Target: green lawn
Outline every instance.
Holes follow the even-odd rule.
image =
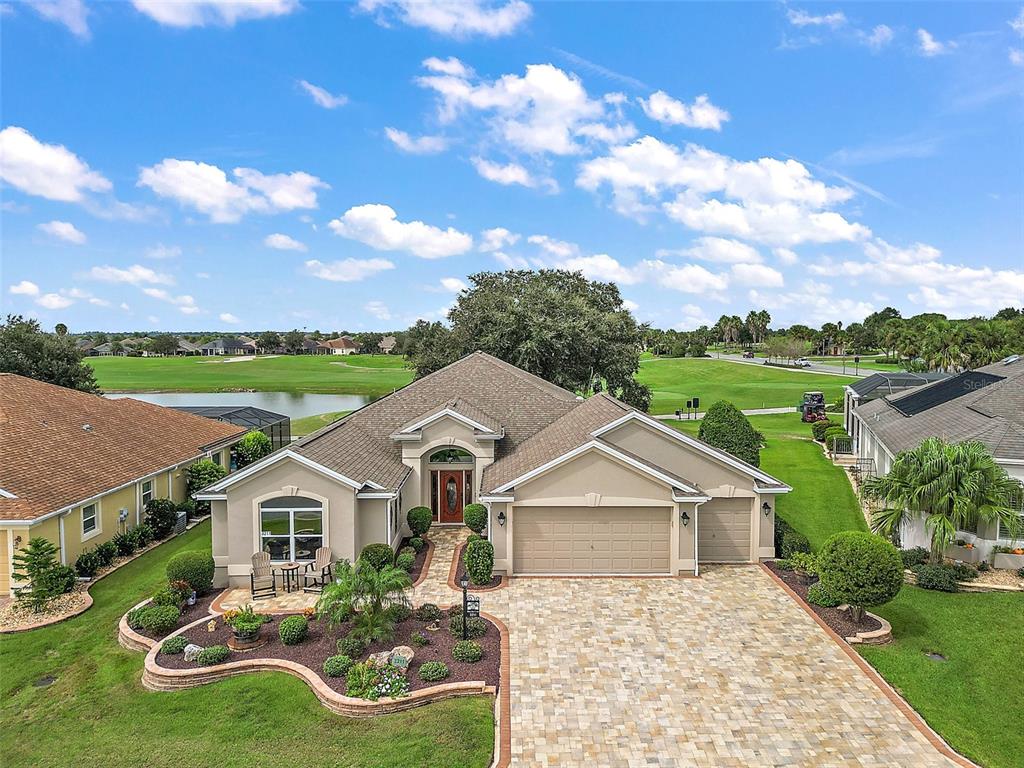
[[[140,680],[144,654],[121,649],[116,640],[116,624],[123,612],[157,588],[169,556],[186,549],[210,550],[210,525],[204,524],[134,561],[97,584],[92,591],[96,604],[82,615],[64,623],[18,635],[0,636],[0,763],[6,768],[104,768],[115,765],[178,768],[185,766],[220,768],[335,766],[375,768],[386,766],[458,766],[484,768],[491,762],[494,722],[490,698],[453,699],[395,715],[356,720],[339,717],[322,707],[303,682],[282,673],[248,675],[185,691],[161,694],[143,689]],[[47,674],[57,678],[53,685],[36,688],[32,684]]]
[[[822,390],[828,403],[842,394],[843,386],[854,381],[853,377],[806,373],[764,366],[747,365],[710,358],[658,358],[641,361],[638,380],[648,385],[653,391],[651,413],[670,413],[684,406],[687,399],[699,396],[702,410],[717,400],[726,399],[742,409],[769,407],[796,406],[802,399],[803,391]]]
[[[260,357],[240,362],[224,362],[224,358],[210,357],[149,358],[109,357],[89,358],[87,362],[92,365],[101,388],[106,391],[153,391],[208,392],[240,390],[327,393],[381,396],[409,383],[414,375],[401,356],[371,355],[299,355],[295,356]]]
[[[339,419],[351,411],[334,411],[291,420],[291,433],[293,437],[305,436]]]

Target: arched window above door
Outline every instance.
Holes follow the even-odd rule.
[[[475,461],[473,455],[463,449],[452,447],[436,451],[429,456],[429,463],[454,464],[471,464]]]

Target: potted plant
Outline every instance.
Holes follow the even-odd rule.
[[[225,620],[232,628],[233,639],[239,647],[250,647],[258,641],[260,633],[264,620],[262,616],[255,613],[251,605],[247,605],[242,609],[225,613]]]
[[[186,582],[182,580],[176,580],[169,583],[170,588],[178,592],[182,597],[186,605],[193,606],[196,604],[197,598],[195,590]]]

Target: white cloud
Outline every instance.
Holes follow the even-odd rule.
[[[429,57],[422,62],[422,66],[430,71],[442,74],[450,75],[458,77],[467,78],[473,76],[473,70],[457,58],[450,55],[447,59],[441,59],[437,57]]]
[[[787,18],[792,25],[799,27],[805,27],[812,26],[819,27],[823,26],[835,29],[844,25],[847,20],[844,13],[838,11],[826,14],[817,15],[813,15],[804,10],[792,9],[787,9]]]
[[[1008,59],[1012,65],[1019,67],[1024,67],[1024,49],[1017,49],[1011,48],[1008,53]]]
[[[829,285],[808,280],[800,289],[789,293],[775,290],[764,292],[754,289],[748,290],[747,299],[751,305],[765,308],[775,313],[788,310],[795,319],[791,321],[814,325],[841,320],[845,322],[860,321],[877,308],[870,303],[854,299],[833,296]]]
[[[533,188],[543,185],[552,191],[557,191],[558,185],[553,179],[537,179],[522,165],[512,162],[505,165],[498,164],[479,157],[473,157],[472,162],[479,175],[488,180],[505,186],[518,185]]]
[[[694,304],[685,304],[680,308],[681,318],[673,327],[677,330],[694,330],[703,325],[711,326],[713,322],[707,315],[702,307]]]
[[[493,252],[514,244],[520,240],[520,235],[509,231],[508,229],[501,227],[498,227],[485,230],[481,233],[481,241],[478,248],[482,252]]]
[[[790,249],[781,247],[773,249],[773,253],[780,263],[787,266],[795,264],[799,262],[799,255]]]
[[[861,32],[859,35],[862,42],[873,50],[878,51],[890,43],[894,37],[894,32],[890,27],[884,24],[879,24],[873,28],[870,34]]]
[[[287,15],[300,7],[298,0],[132,0],[134,8],[163,25],[181,28],[200,27],[209,25],[232,26],[241,21]]]
[[[938,40],[930,33],[926,30],[922,28],[917,30],[918,50],[921,55],[927,57],[932,57],[949,53],[956,47],[956,43],[952,41],[943,42]]]
[[[763,264],[749,264],[742,263],[733,265],[730,271],[732,280],[736,284],[746,286],[777,287],[782,287],[784,283],[783,275],[775,269]]]
[[[83,0],[28,0],[28,4],[40,15],[46,19],[62,25],[79,38],[84,39],[90,39],[90,32],[87,19],[89,11]]]
[[[729,276],[713,273],[699,265],[690,264],[679,266],[668,264],[659,260],[646,260],[643,264],[657,282],[664,287],[686,293],[703,294],[725,291],[729,285]]]
[[[532,10],[529,4],[520,0],[509,0],[503,4],[471,0],[359,0],[359,9],[376,14],[379,21],[387,27],[390,17],[396,17],[407,25],[424,28],[449,37],[460,39],[476,36],[492,38],[504,36],[512,33],[530,18]]]
[[[227,174],[217,166],[193,161],[168,158],[156,165],[141,169],[138,185],[149,187],[159,196],[173,199],[206,215],[215,223],[234,223],[250,212],[267,213],[317,207],[317,189],[330,187],[318,178],[303,172],[267,175],[250,168],[236,168],[232,172],[237,181],[229,180]]]
[[[516,255],[508,254],[502,251],[498,251],[493,253],[495,259],[504,269],[513,270],[528,270],[533,266],[526,258]]]
[[[394,268],[394,264],[386,259],[373,258],[364,260],[351,258],[325,263],[315,260],[307,260],[304,265],[306,273],[314,277],[333,282],[356,282]]]
[[[647,116],[665,125],[683,125],[688,127],[720,131],[722,124],[730,119],[729,113],[711,103],[709,97],[705,94],[699,95],[690,106],[673,98],[663,91],[656,91],[647,100],[640,99],[643,110]]]
[[[219,314],[219,318],[222,322],[230,324],[237,324],[241,321],[238,317],[230,313],[225,312]]]
[[[89,297],[88,302],[94,306],[107,307],[111,307],[111,302],[107,300],[96,297]]]
[[[557,258],[563,259],[578,255],[580,250],[577,244],[552,238],[546,235],[532,235],[527,238],[528,243],[539,246],[544,252]]]
[[[334,95],[323,88],[313,84],[305,80],[299,80],[298,83],[313,99],[316,104],[326,109],[334,109],[348,103],[348,97],[343,94]]]
[[[632,313],[635,313],[639,310],[640,306],[637,302],[624,298],[622,301],[622,307]]]
[[[398,250],[407,251],[422,258],[432,259],[464,254],[474,246],[472,237],[451,227],[444,229],[418,221],[403,222],[398,220],[396,212],[390,206],[379,204],[367,204],[351,208],[340,217],[331,221],[328,225],[335,234],[362,242],[377,250],[394,251]]]
[[[1023,38],[1024,38],[1024,6],[1022,6],[1016,17],[1007,22],[1013,31]]]
[[[0,178],[23,192],[62,202],[79,202],[84,199],[86,191],[105,192],[112,190],[112,183],[99,173],[93,170],[75,154],[62,145],[42,143],[26,130],[16,126],[9,126],[0,132]]]
[[[464,290],[468,290],[468,285],[461,279],[453,277],[445,277],[447,278],[442,278],[440,282],[443,289],[448,292],[457,293]]]
[[[23,280],[18,283],[10,285],[8,289],[11,294],[19,295],[36,296],[39,294],[40,290],[37,284],[27,280]]]
[[[152,298],[169,303],[176,307],[182,314],[191,315],[197,314],[201,311],[195,302],[194,298],[190,295],[180,295],[176,296],[163,289],[157,288],[142,288],[144,294]]]
[[[307,246],[287,235],[280,233],[275,233],[267,236],[263,242],[265,246],[275,249],[282,250],[287,250],[304,252],[308,250]]]
[[[55,293],[49,293],[39,296],[34,302],[44,308],[50,310],[59,310],[71,306],[74,302],[71,298]]]
[[[366,312],[380,320],[389,320],[392,316],[390,310],[383,301],[368,301],[363,307]]]
[[[41,231],[57,239],[73,244],[79,245],[84,244],[87,240],[86,235],[75,227],[72,223],[63,221],[54,220],[49,222],[38,224],[37,228]]]
[[[642,270],[625,266],[614,258],[606,254],[596,254],[587,256],[580,255],[564,259],[557,264],[557,268],[582,272],[584,276],[591,280],[607,282],[613,282],[620,285],[631,285],[641,282],[644,278]]]
[[[718,263],[758,263],[762,261],[760,253],[754,248],[747,244],[736,240],[714,237],[701,237],[696,240],[690,248],[679,250],[660,250],[655,254],[660,258],[677,255],[685,256]]]
[[[85,276],[89,279],[105,282],[119,283],[135,285],[148,284],[158,284],[171,285],[175,282],[171,275],[157,272],[147,267],[136,264],[125,269],[111,266],[94,266]]]
[[[196,274],[195,272],[195,277],[199,279],[210,279],[211,275],[207,272],[197,272]]]
[[[175,258],[180,257],[182,253],[182,249],[178,246],[168,246],[160,243],[145,250],[145,257],[158,260]]]
[[[442,136],[423,135],[418,137],[413,137],[406,132],[390,127],[385,127],[385,133],[388,139],[397,147],[406,153],[424,155],[435,154],[445,151],[448,146],[448,140]]]

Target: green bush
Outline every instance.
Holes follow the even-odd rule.
[[[480,539],[467,543],[464,558],[466,568],[472,583],[476,585],[488,585],[491,581],[493,575],[494,555],[494,548],[492,543],[484,539]]]
[[[230,656],[230,651],[228,647],[224,645],[215,645],[204,649],[197,656],[196,663],[201,666],[205,666],[214,665],[226,662]]]
[[[458,641],[454,646],[452,652],[452,656],[456,661],[472,663],[480,661],[483,656],[483,650],[479,643],[472,640]]]
[[[902,560],[898,551],[891,543],[876,535],[864,532],[846,531],[834,535],[827,540],[818,555],[818,569],[823,588],[835,598],[850,605],[853,610],[853,619],[858,620],[864,608],[881,605],[890,601],[899,593],[903,583],[903,573]]]
[[[395,623],[400,623],[408,619],[412,616],[412,610],[409,606],[402,604],[396,604],[391,606],[387,609],[391,620]]]
[[[246,434],[233,448],[236,464],[239,469],[249,465],[270,454],[273,450],[272,442],[268,436],[261,431],[254,429]]]
[[[486,528],[487,524],[488,513],[486,507],[481,504],[470,504],[465,506],[463,513],[464,523],[474,532],[479,534]]]
[[[135,537],[125,532],[118,532],[112,536],[110,540],[114,545],[118,556],[131,556],[135,551],[137,547]]]
[[[436,604],[430,603],[425,603],[414,610],[414,615],[417,620],[424,622],[431,622],[441,619],[442,615],[442,611]]]
[[[128,611],[125,617],[129,627],[135,630],[141,629],[138,620],[141,613],[144,609],[144,607],[137,607],[139,608],[134,608]]]
[[[47,571],[41,576],[41,581],[44,589],[50,596],[57,596],[69,592],[74,588],[77,575],[75,569],[70,566],[59,564],[55,564],[52,568]]]
[[[177,504],[177,510],[179,513],[184,512],[187,522],[196,519],[196,502],[192,499],[188,498]]]
[[[152,528],[155,539],[164,539],[173,532],[178,520],[178,506],[170,499],[165,498],[161,499],[150,499],[147,503],[145,509],[145,522]]]
[[[911,549],[902,550],[900,553],[904,568],[911,569],[917,566],[927,564],[930,558],[930,553],[928,549],[919,546]]]
[[[174,655],[182,653],[188,644],[188,640],[183,635],[175,635],[163,641],[161,648],[161,653],[168,655]]]
[[[394,552],[388,544],[384,543],[372,543],[365,546],[362,550],[359,556],[359,560],[367,563],[379,571],[394,562]]]
[[[328,657],[324,662],[323,667],[323,672],[325,676],[334,678],[346,676],[351,668],[354,664],[353,660],[348,656],[343,654],[339,654]]]
[[[224,477],[227,473],[227,469],[210,459],[202,459],[186,467],[186,491],[189,498],[198,491]],[[194,503],[197,516],[204,516],[210,513],[210,501],[199,501]]]
[[[430,644],[429,638],[422,632],[416,632],[411,635],[411,642],[414,647],[423,647]]]
[[[791,558],[795,553],[810,553],[811,549],[808,538],[790,527],[782,534],[781,545],[781,550],[777,555],[785,559]]]
[[[99,559],[102,567],[108,567],[113,563],[118,553],[117,546],[111,541],[107,541],[97,545],[94,551]]]
[[[487,623],[482,618],[474,617],[469,617],[466,626],[466,634],[468,638],[476,638],[481,637],[486,634],[487,628]],[[454,607],[450,613],[449,626],[449,631],[453,636],[461,638],[463,633],[463,624],[461,610],[461,606]]]
[[[395,561],[395,565],[405,571],[410,573],[413,569],[415,564],[415,555],[408,553],[398,554]]]
[[[978,569],[971,565],[964,563],[954,563],[947,566],[953,571],[954,578],[958,581],[970,581],[978,578]]]
[[[840,425],[836,422],[829,420],[822,420],[812,423],[811,428],[813,439],[819,442],[824,442],[826,430]]]
[[[308,632],[308,622],[305,617],[297,615],[289,616],[281,621],[279,627],[279,634],[281,641],[284,645],[296,645],[303,641],[306,637]]]
[[[712,405],[705,414],[699,429],[698,436],[702,441],[725,451],[755,467],[759,466],[759,453],[764,444],[764,436],[754,429],[744,414],[728,401],[720,400]]]
[[[94,576],[99,570],[101,566],[101,560],[99,554],[94,550],[87,550],[78,556],[75,562],[75,569],[78,575],[83,577],[90,578]]]
[[[363,640],[350,636],[346,636],[337,641],[337,649],[340,654],[348,656],[354,659],[360,658],[364,653],[366,649],[366,644]]]
[[[152,596],[151,600],[152,604],[159,606],[173,606],[180,609],[185,598],[179,590],[173,589],[168,585],[165,585]]]
[[[155,634],[166,634],[175,628],[180,617],[180,611],[176,606],[164,605],[149,605],[140,609],[135,618],[136,627]]]
[[[924,589],[948,592],[959,592],[959,585],[951,568],[941,565],[924,564],[917,566],[913,569],[916,576],[918,586]]]
[[[127,531],[128,535],[132,538],[137,550],[143,549],[154,541],[154,534],[153,529],[148,525],[143,523]]]
[[[807,601],[812,604],[827,607],[835,607],[842,604],[842,602],[829,593],[825,587],[819,582],[809,588],[807,594]]]
[[[819,573],[820,566],[818,557],[811,553],[807,552],[794,552],[789,558],[778,561],[778,565],[785,570],[795,571],[804,575],[814,575]]]
[[[346,679],[347,683],[346,691],[347,695],[357,698],[376,700],[382,697],[398,698],[408,693],[408,683],[402,671],[388,664],[377,665],[368,661],[353,665],[349,671]]]
[[[467,545],[471,542],[480,540],[483,538],[480,534],[472,533],[468,536],[466,541]]]
[[[420,537],[416,536],[409,540],[409,544],[413,549],[417,553],[421,551],[426,547],[426,543],[424,539]]]
[[[848,436],[846,430],[843,426],[839,425],[835,425],[827,428],[824,433],[824,436],[826,439],[832,436],[838,435],[843,436]]]
[[[169,581],[183,581],[188,583],[198,595],[209,591],[212,587],[215,569],[213,558],[209,555],[199,551],[185,551],[172,556],[166,565],[166,574]]]
[[[423,537],[429,530],[433,521],[433,513],[428,507],[422,506],[418,506],[410,509],[407,514],[407,523],[410,530],[415,537]]]
[[[446,679],[449,675],[449,669],[445,663],[438,661],[428,661],[421,665],[419,669],[419,677],[423,680],[429,682],[436,682]]]

